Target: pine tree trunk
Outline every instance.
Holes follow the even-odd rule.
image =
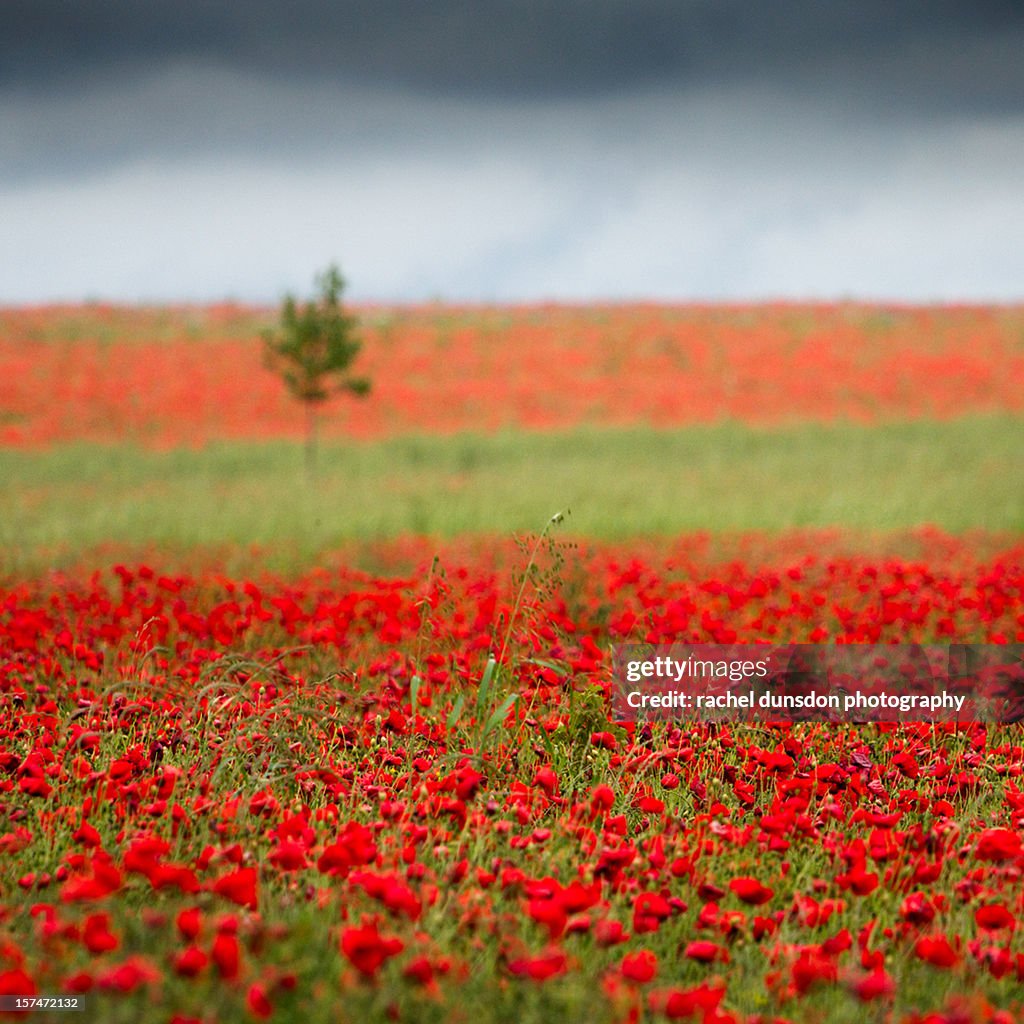
[[[312,484],[316,475],[316,462],[318,442],[318,416],[316,407],[313,402],[306,402],[306,429],[305,452],[305,463],[307,480]]]

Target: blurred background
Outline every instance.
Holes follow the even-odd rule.
[[[205,554],[217,566],[296,566],[364,558],[372,546],[418,538],[416,557],[465,539],[522,537],[571,508],[560,529],[590,542],[693,547],[699,534],[723,556],[763,534],[810,557],[835,548],[918,554],[956,534],[970,551],[1007,550],[1024,536],[1024,477],[1019,456],[1024,394],[1024,8],[1018,2],[746,0],[246,0],[5,0],[0,34],[0,506],[0,574]],[[265,364],[262,334],[275,324],[284,294],[311,297],[316,274],[339,263],[364,347],[350,370],[372,381],[369,397],[337,396],[312,419]],[[302,459],[314,422],[320,450]]]

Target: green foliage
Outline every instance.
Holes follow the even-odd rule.
[[[317,278],[319,297],[300,308],[292,295],[286,296],[282,309],[280,329],[263,332],[267,365],[281,376],[292,395],[304,403],[321,404],[330,396],[333,387],[362,396],[370,391],[370,380],[343,376],[363,346],[356,337],[357,319],[346,313],[340,301],[345,282],[336,266],[332,265]]]
[[[368,395],[371,386],[368,378],[347,376],[348,369],[362,348],[362,343],[356,336],[358,320],[345,311],[340,299],[346,282],[334,264],[316,278],[319,296],[300,307],[292,295],[287,295],[282,306],[280,327],[263,331],[266,365],[281,377],[291,394],[305,406],[307,413],[307,468],[312,469],[316,447],[316,409],[335,392],[346,391],[361,397]]]

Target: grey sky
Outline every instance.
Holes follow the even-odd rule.
[[[73,2],[7,0],[0,49],[0,302],[60,299],[276,300],[285,289],[307,291],[315,271],[333,259],[342,264],[354,299],[404,300],[873,298],[919,301],[1024,298],[1024,9],[1015,3],[680,0],[314,2]]]

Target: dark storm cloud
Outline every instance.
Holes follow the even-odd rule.
[[[102,296],[128,300],[236,297],[266,301],[308,285],[314,271],[339,255],[360,296],[373,299],[718,298],[859,296],[922,300],[1019,297],[1024,265],[1016,227],[1024,218],[1019,168],[1024,162],[1024,5],[1016,0],[453,0],[0,0],[0,302]]]
[[[739,0],[414,0],[277,0],[153,0],[10,0],[4,6],[4,29],[0,36],[0,87],[25,93],[63,91],[83,82],[148,74],[164,65],[184,61],[208,63],[252,75],[396,86],[424,92],[486,98],[575,97],[666,82],[719,86],[759,79],[799,90],[833,84],[852,93],[926,109],[1000,111],[1024,106],[1024,6],[1014,0],[774,0],[768,4]]]

